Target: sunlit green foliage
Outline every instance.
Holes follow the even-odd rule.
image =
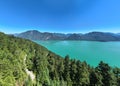
[[[28,40],[23,39],[14,37],[15,36],[9,36],[2,33],[0,33],[0,86],[120,86],[120,69],[116,67],[117,68],[113,68],[111,67],[107,64],[101,61],[97,67],[95,68],[91,67],[85,62],[81,62],[78,60],[71,60],[69,56],[68,55],[64,58],[53,53],[54,52],[49,51],[45,48],[35,43]],[[26,72],[26,68],[27,69],[30,71],[32,71],[35,76],[35,78],[33,81],[31,78]]]

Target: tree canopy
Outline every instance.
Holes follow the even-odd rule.
[[[23,39],[9,35],[5,35],[4,33],[0,33],[0,86],[120,86],[120,69],[116,67],[114,68],[109,66],[108,64],[101,61],[98,65],[98,66],[94,68],[90,66],[85,62],[82,62],[78,60],[72,59],[71,60],[68,54],[65,58],[64,58],[58,55],[57,55],[43,47],[43,46],[37,44],[29,40]],[[35,76],[35,79],[33,80],[32,81],[31,77],[27,74],[26,69],[28,69],[28,71],[32,71]]]

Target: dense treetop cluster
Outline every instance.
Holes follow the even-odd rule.
[[[43,47],[29,40],[22,39],[17,37],[5,35],[4,33],[0,33],[0,86],[120,86],[120,69],[116,67],[114,68],[110,67],[108,64],[101,61],[96,68],[92,67],[85,62],[82,62],[78,60],[72,59],[67,55],[65,58],[60,57],[62,56],[57,55]],[[30,71],[32,71],[35,76],[35,78],[33,81],[31,78],[26,72],[26,68],[27,69]]]

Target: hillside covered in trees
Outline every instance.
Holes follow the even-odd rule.
[[[0,33],[0,86],[120,86],[120,69],[116,67],[117,68],[113,68],[108,65],[108,64],[101,61],[98,65],[98,66],[94,68],[89,65],[85,62],[82,62],[78,60],[72,59],[70,59],[68,55],[64,58],[60,57],[62,56],[57,55],[43,47],[29,40],[23,39],[17,37],[5,35],[4,33]]]
[[[120,34],[119,33],[115,33],[103,32],[96,32],[96,31],[83,34],[81,33],[71,33],[67,34],[61,33],[56,33],[44,32],[40,32],[36,30],[31,30],[21,33],[17,34],[13,34],[18,37],[32,40],[77,40],[92,41],[99,41],[103,42],[114,41],[120,41]]]

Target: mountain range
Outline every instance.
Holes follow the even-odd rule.
[[[83,34],[81,33],[72,33],[68,34],[58,33],[42,32],[40,32],[36,30],[30,30],[28,31],[16,34],[13,34],[16,36],[22,38],[33,40],[78,40],[93,41],[105,41],[103,42],[108,41],[120,41],[120,33],[116,34],[114,33],[100,32],[91,32]]]

